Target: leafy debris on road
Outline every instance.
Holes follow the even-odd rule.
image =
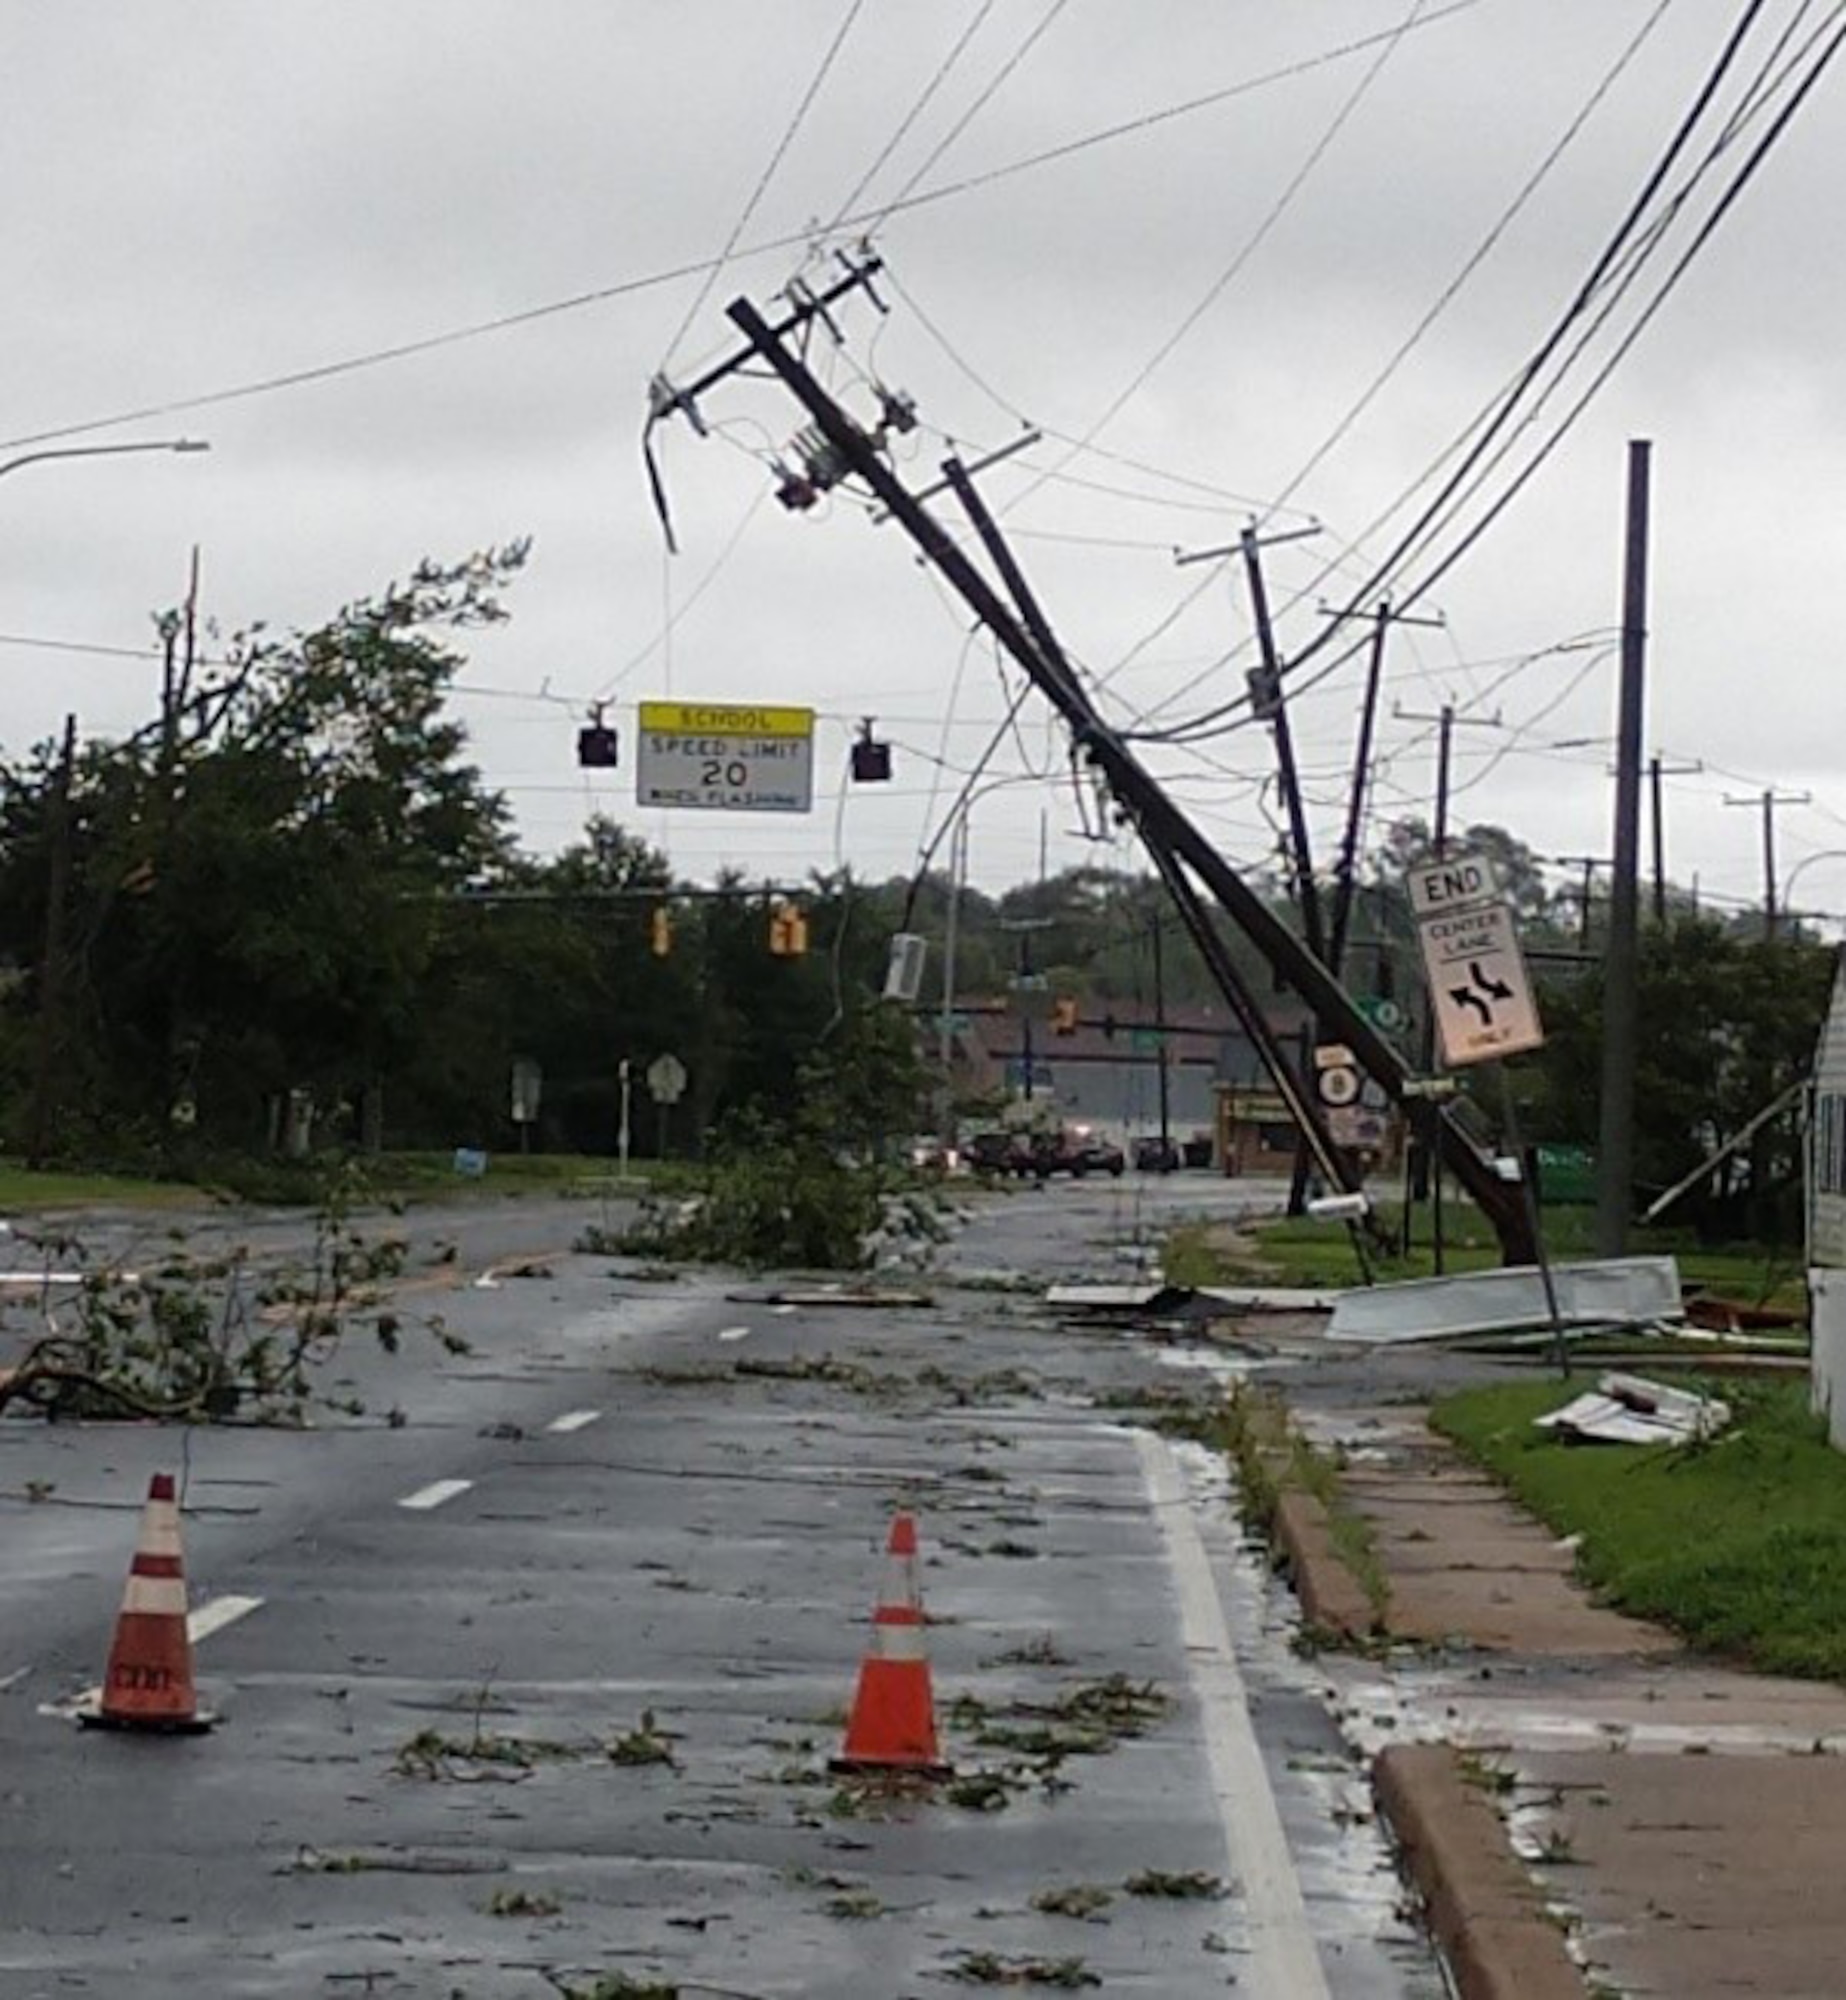
[[[1008,1957],[994,1951],[964,1951],[958,1960],[946,1969],[944,1977],[962,1984],[1020,1988],[1035,1987],[1069,1990],[1098,1987],[1103,1983],[1079,1957]]]
[[[1114,1902],[1113,1891],[1098,1885],[1079,1884],[1038,1891],[1030,1898],[1031,1908],[1045,1914],[1059,1915],[1089,1921]]]
[[[886,1906],[877,1894],[867,1889],[854,1889],[833,1896],[822,1906],[825,1914],[838,1920],[853,1921],[876,1919],[886,1913]]]
[[[620,1971],[590,1975],[593,1984],[579,1985],[548,1970],[543,1974],[564,2000],[681,2000],[682,1990],[679,1984],[662,1979],[635,1976]]]
[[[504,1889],[495,1892],[486,1906],[487,1915],[503,1918],[541,1918],[559,1915],[563,1906],[561,1898],[552,1892]]]
[[[425,1728],[399,1746],[392,1766],[400,1776],[431,1781],[477,1781],[500,1772],[525,1776],[542,1763],[574,1760],[589,1754],[585,1746],[477,1731],[466,1739],[446,1736],[438,1730]],[[468,1766],[486,1766],[487,1770],[469,1770]]]
[[[1210,1900],[1222,1898],[1227,1892],[1225,1883],[1218,1876],[1203,1871],[1171,1872],[1149,1868],[1129,1877],[1123,1885],[1126,1893],[1138,1898],[1184,1900]]]
[[[661,1765],[676,1769],[678,1765],[669,1734],[659,1729],[653,1711],[644,1709],[636,1727],[612,1739],[606,1747],[606,1755],[611,1762],[619,1766],[634,1767]]]

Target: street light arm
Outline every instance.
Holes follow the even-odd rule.
[[[1782,883],[1781,901],[1784,911],[1793,914],[1791,900],[1794,885],[1807,868],[1819,862],[1829,860],[1846,860],[1846,848],[1830,850],[1822,850],[1803,857],[1789,872]]]
[[[207,441],[182,438],[171,440],[143,441],[114,444],[52,448],[28,453],[0,463],[0,476],[34,463],[52,460],[149,452],[190,453],[209,451],[211,447]]]

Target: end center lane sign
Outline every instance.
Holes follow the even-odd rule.
[[[812,808],[814,712],[811,708],[748,704],[654,701],[640,703],[636,763],[637,803],[642,806],[807,813]]]
[[[1444,1063],[1456,1068],[1541,1047],[1545,1038],[1519,944],[1513,914],[1499,888],[1491,863],[1485,856],[1461,854],[1412,868],[1409,885]]]

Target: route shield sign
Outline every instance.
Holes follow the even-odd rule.
[[[1487,857],[1463,853],[1421,864],[1410,871],[1409,884],[1444,1062],[1452,1068],[1512,1055],[1541,1046],[1544,1038],[1512,915]]]
[[[806,813],[812,809],[814,713],[810,708],[653,700],[640,703],[636,765],[639,806]]]
[[[649,1065],[645,1074],[650,1094],[657,1104],[670,1105],[677,1103],[683,1095],[689,1079],[685,1066],[676,1055],[669,1052],[656,1057]]]

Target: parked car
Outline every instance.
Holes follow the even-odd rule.
[[[971,1169],[979,1175],[1022,1175],[1031,1171],[1031,1150],[1025,1135],[1005,1130],[991,1130],[974,1134],[967,1143],[965,1156]]]
[[[1057,1173],[1068,1173],[1075,1178],[1082,1178],[1095,1171],[1119,1177],[1127,1164],[1121,1148],[1084,1128],[1072,1128],[1063,1131],[1033,1134],[1025,1170],[1044,1180]]]
[[[1147,1135],[1136,1139],[1134,1149],[1134,1165],[1137,1171],[1167,1173],[1177,1170],[1181,1164],[1180,1148],[1174,1140],[1156,1135]]]

